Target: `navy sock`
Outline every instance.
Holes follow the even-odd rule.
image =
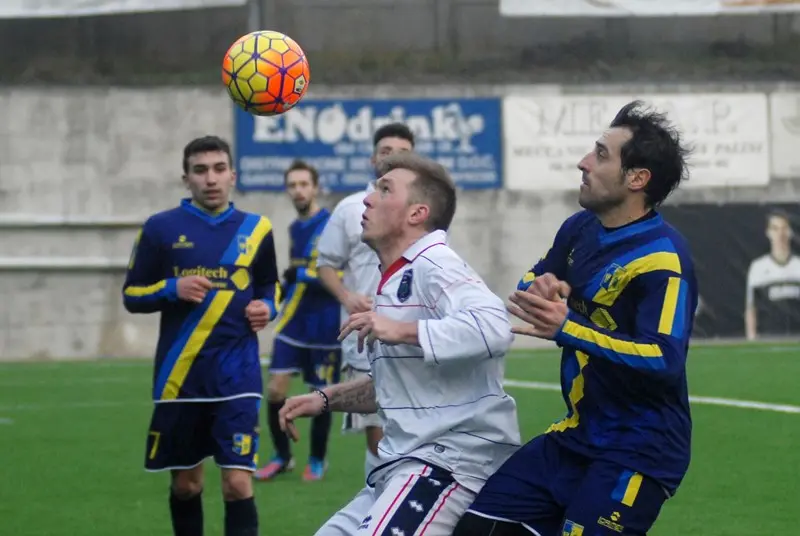
[[[203,514],[201,493],[187,499],[183,499],[178,497],[170,490],[169,502],[174,535],[177,536],[203,536]]]
[[[258,536],[258,516],[254,498],[252,498],[225,502],[225,525],[224,536]]]
[[[268,423],[276,455],[281,457],[284,461],[288,462],[291,457],[291,452],[289,438],[280,428],[279,419],[279,412],[286,400],[282,400],[279,402],[274,402],[270,401],[268,404]]]
[[[332,414],[328,412],[316,416],[312,419],[310,437],[311,435],[310,456],[321,460],[325,459],[330,431],[332,423]]]

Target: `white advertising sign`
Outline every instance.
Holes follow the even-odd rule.
[[[664,112],[681,133],[685,141],[695,148],[690,160],[690,179],[681,187],[692,188],[764,185],[770,181],[769,131],[766,94],[715,94],[579,96],[509,96],[504,99],[503,111],[505,158],[505,185],[510,190],[565,190],[578,189],[582,173],[577,169],[578,162],[589,152],[621,108],[630,101],[637,99],[658,110]]]
[[[17,18],[72,17],[80,16],[105,15],[124,13],[207,8],[229,6],[244,6],[248,0],[0,0],[0,19]]]
[[[777,178],[800,179],[800,93],[775,93],[770,96],[772,173]]]
[[[500,0],[500,15],[511,17],[578,17],[595,16],[599,17],[662,16],[685,16],[750,14],[758,13],[800,11],[800,0]]]

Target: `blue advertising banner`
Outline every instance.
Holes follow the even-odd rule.
[[[239,189],[243,191],[274,191],[283,189],[283,173],[294,159],[303,159],[318,169],[322,188],[334,192],[362,190],[375,175],[370,162],[373,134],[378,127],[391,122],[404,122],[415,134],[417,151],[436,160],[447,168],[460,189],[496,189],[502,187],[501,99],[497,98],[482,99],[346,100],[304,100],[295,108],[280,116],[257,117],[235,108],[235,142]]]

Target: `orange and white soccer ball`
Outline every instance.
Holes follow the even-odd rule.
[[[267,116],[282,114],[295,106],[305,96],[310,80],[310,67],[304,51],[295,41],[286,35],[275,31],[256,31],[243,36],[233,43],[224,56],[222,67],[222,80],[232,100],[246,111],[254,115]]]

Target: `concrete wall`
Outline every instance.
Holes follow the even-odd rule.
[[[180,156],[184,144],[192,137],[213,132],[229,138],[232,131],[232,110],[227,97],[217,90],[161,89],[152,90],[108,89],[0,90],[0,183],[0,359],[25,359],[150,356],[155,345],[157,316],[129,315],[121,306],[122,271],[137,227],[149,214],[175,205],[184,192],[180,182]],[[575,194],[495,191],[461,193],[451,242],[501,296],[506,296],[523,272],[546,251],[560,222],[578,208]],[[274,223],[280,264],[286,266],[288,243],[285,229],[294,216],[292,207],[281,194],[235,194],[239,207],[268,215]],[[685,193],[683,197],[719,199],[798,198],[795,186],[787,182],[772,184],[769,189]],[[384,94],[393,92],[391,88],[339,88],[338,94]],[[403,93],[458,95],[463,88],[428,88]],[[489,87],[477,91],[487,94],[502,94],[503,88]],[[337,199],[325,198],[325,203],[332,207]],[[334,93],[318,87],[317,92]]]
[[[178,84],[211,83],[219,80],[219,63],[229,44],[252,28],[281,30],[299,41],[311,58],[315,83],[353,84],[379,81],[397,83],[475,81],[491,83],[515,81],[571,83],[618,80],[737,80],[759,78],[799,79],[800,65],[796,60],[800,33],[800,17],[794,14],[749,16],[606,19],[594,18],[505,18],[500,15],[497,0],[262,0],[262,20],[254,21],[246,7],[62,19],[0,20],[0,83],[97,83]]]

